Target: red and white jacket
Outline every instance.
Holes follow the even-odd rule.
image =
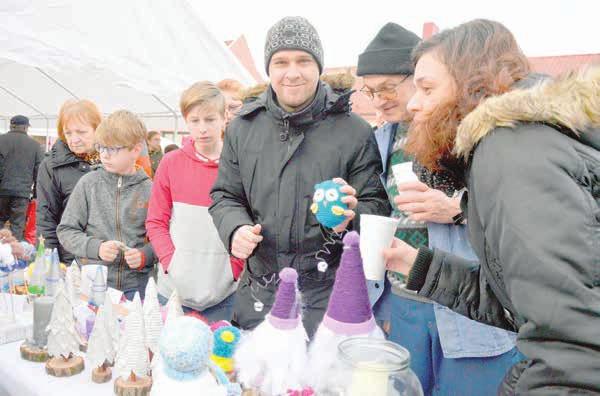
[[[147,234],[160,262],[157,287],[160,294],[168,298],[175,288],[185,306],[201,311],[219,303],[234,292],[237,286],[235,281],[243,268],[243,261],[229,256],[219,237],[208,210],[211,204],[210,191],[218,175],[218,161],[208,160],[197,153],[192,142],[188,142],[180,149],[169,153],[163,157],[155,174],[146,222]]]

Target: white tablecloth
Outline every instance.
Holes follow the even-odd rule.
[[[91,381],[91,372],[92,368],[88,366],[86,361],[85,370],[81,373],[71,377],[54,377],[45,373],[45,363],[36,363],[27,361],[21,358],[19,348],[23,341],[13,343],[0,345],[0,396],[108,396],[113,395],[113,389],[114,375],[112,380],[104,384],[97,384]]]

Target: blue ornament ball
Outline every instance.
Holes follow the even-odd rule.
[[[200,375],[206,368],[212,349],[213,339],[213,335],[209,327],[201,321],[195,318],[184,316],[169,321],[162,330],[159,340],[159,345],[161,357],[164,364],[164,371],[170,377],[177,380],[193,379]]]
[[[316,217],[319,223],[328,228],[333,228],[339,225],[345,220],[344,211],[348,209],[347,205],[340,200],[347,195],[339,190],[343,186],[330,180],[328,180],[315,185],[315,191],[313,197],[313,202],[311,206],[311,211]]]

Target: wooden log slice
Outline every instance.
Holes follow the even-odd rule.
[[[84,369],[84,361],[82,357],[78,356],[74,356],[66,360],[61,357],[54,357],[46,362],[46,370],[47,374],[52,375],[58,377],[66,377],[75,375],[81,373]]]
[[[46,348],[40,348],[36,346],[29,344],[26,340],[20,347],[20,353],[22,358],[29,361],[36,362],[46,362],[49,358],[49,356]]]
[[[109,381],[112,377],[112,371],[110,367],[107,367],[103,370],[99,367],[92,369],[92,381],[96,383],[105,383]]]
[[[124,380],[122,377],[118,377],[114,383],[114,391],[115,395],[120,396],[149,396],[152,384],[152,379],[149,377],[137,377],[135,381]]]

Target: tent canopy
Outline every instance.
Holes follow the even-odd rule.
[[[184,0],[159,1],[145,0],[107,0],[100,2],[85,0],[4,0],[0,6],[0,127],[7,126],[9,118],[18,113],[29,117],[34,128],[46,128],[52,133],[55,129],[57,115],[61,105],[68,99],[85,98],[94,101],[105,115],[119,109],[128,109],[138,114],[150,129],[179,129],[182,125],[178,102],[181,91],[194,82],[202,80],[217,81],[224,78],[234,78],[247,85],[254,81],[225,45],[207,30],[193,8]]]

